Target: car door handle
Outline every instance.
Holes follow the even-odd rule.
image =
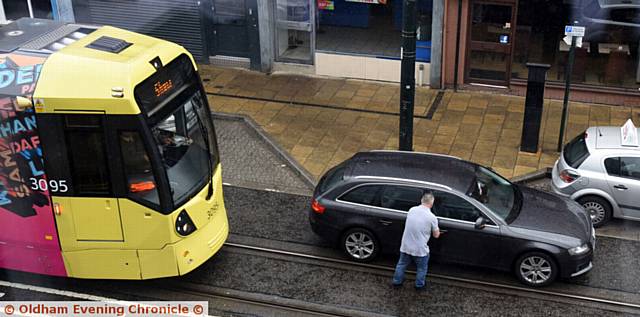
[[[387,226],[393,223],[391,222],[393,221],[383,220],[379,220],[379,223],[385,226]]]
[[[441,233],[445,233],[449,231],[445,229],[444,229],[440,229],[439,232]]]
[[[615,188],[621,190],[625,190],[629,189],[624,185],[621,184],[613,186]]]

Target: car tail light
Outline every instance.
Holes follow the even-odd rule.
[[[568,170],[564,170],[559,173],[559,178],[566,183],[571,183],[573,182],[580,177],[580,175],[574,172]]]
[[[325,207],[320,204],[316,199],[314,199],[312,200],[312,204],[311,206],[313,211],[317,214],[323,214],[325,210]]]
[[[197,229],[195,225],[187,213],[186,210],[182,210],[178,216],[175,224],[177,233],[181,235],[182,236],[187,236],[192,233]]]

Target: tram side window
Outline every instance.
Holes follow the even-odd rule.
[[[75,193],[79,195],[90,196],[103,196],[111,194],[111,186],[106,153],[105,140],[101,122],[94,117],[87,117],[85,121],[78,117],[70,119],[71,115],[66,122],[66,128],[67,144],[69,155]]]
[[[155,205],[159,205],[159,198],[155,180],[150,160],[139,132],[121,131],[119,135],[121,150],[127,182],[127,186],[130,198],[137,199],[150,202]]]

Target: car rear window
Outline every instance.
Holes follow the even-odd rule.
[[[586,131],[576,137],[566,145],[563,151],[564,161],[569,165],[574,168],[578,168],[586,159],[590,154],[587,148],[586,141]]]
[[[324,193],[334,185],[343,180],[346,167],[347,163],[343,163],[339,165],[328,171],[321,181],[319,188],[321,193]]]

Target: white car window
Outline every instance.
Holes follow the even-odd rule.
[[[632,178],[640,180],[640,157],[620,157],[620,176]]]

